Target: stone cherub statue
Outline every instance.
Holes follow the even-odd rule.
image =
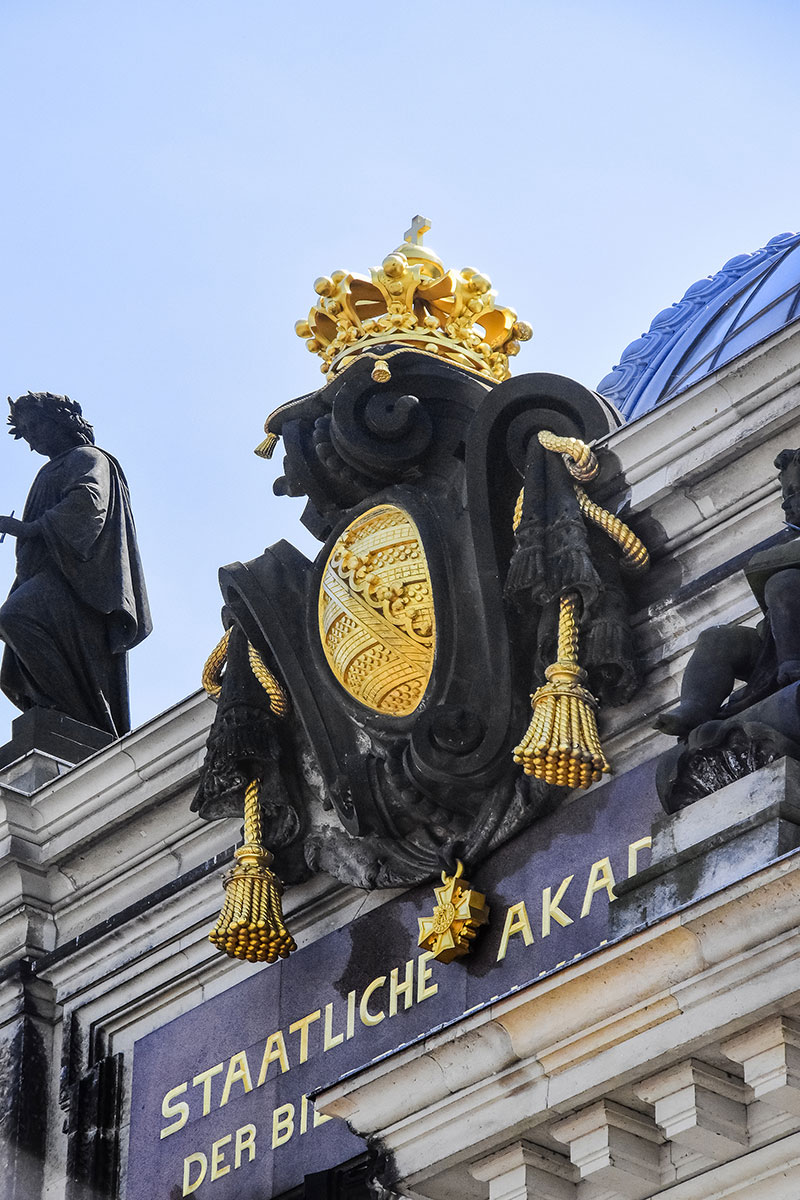
[[[117,737],[130,729],[126,651],[149,635],[152,627],[127,486],[121,467],[111,455],[95,446],[92,427],[83,417],[80,405],[65,396],[30,392],[13,402],[9,396],[11,434],[28,442],[30,448],[49,459],[33,481],[21,520],[0,515],[0,534],[17,538],[17,573],[9,595],[0,609],[0,638],[6,646],[0,670],[0,688],[23,711],[37,706],[54,710]]]
[[[702,632],[685,671],[678,708],[663,714],[656,720],[656,729],[683,738],[703,723],[736,715],[783,687],[800,679],[800,542],[793,540],[769,548],[754,555],[745,568],[746,577],[766,617],[756,629],[735,625],[715,626]],[[779,471],[783,498],[782,505],[788,526],[800,529],[800,450],[782,450],[773,463]],[[731,696],[736,679],[747,685]]]

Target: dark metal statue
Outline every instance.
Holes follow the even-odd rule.
[[[774,546],[753,556],[745,569],[746,577],[765,615],[757,629],[736,625],[715,626],[702,632],[685,671],[679,707],[658,717],[655,725],[660,731],[677,736],[685,736],[700,724],[718,717],[735,715],[781,687],[800,679],[800,543],[792,541],[786,544]],[[800,450],[783,450],[773,464],[779,470],[787,524],[800,526]],[[721,713],[722,706],[731,694],[736,680],[746,681],[748,685],[736,694]]]
[[[147,637],[152,628],[127,485],[122,469],[112,456],[95,446],[92,428],[82,415],[80,405],[65,396],[31,392],[10,403],[10,433],[50,460],[36,475],[21,520],[0,515],[0,532],[17,538],[17,575],[0,613],[0,636],[6,647],[0,670],[0,686],[9,699],[22,710],[38,707],[52,709],[117,737],[130,729],[126,651]]]
[[[785,754],[800,756],[800,714],[793,686],[800,678],[800,540],[776,543],[751,557],[744,573],[765,616],[756,629],[737,625],[715,626],[701,632],[684,674],[679,707],[656,718],[656,729],[680,738],[682,743],[662,758],[658,784],[663,806],[672,812]],[[786,523],[791,528],[800,528],[800,450],[783,450],[774,461],[780,477]],[[734,692],[735,681],[746,685]]]

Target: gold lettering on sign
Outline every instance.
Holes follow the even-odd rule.
[[[369,982],[360,995],[357,990],[348,991],[345,1010],[335,1001],[326,1002],[324,1011],[317,1009],[293,1022],[286,1032],[299,1034],[297,1041],[288,1047],[284,1030],[277,1030],[267,1038],[262,1051],[259,1045],[235,1052],[226,1062],[215,1064],[197,1073],[191,1081],[197,1095],[186,1092],[190,1084],[185,1081],[167,1091],[162,1101],[161,1112],[167,1123],[160,1131],[161,1139],[183,1128],[192,1115],[205,1117],[216,1107],[221,1107],[263,1085],[279,1071],[287,1074],[294,1063],[302,1064],[318,1053],[327,1053],[360,1033],[363,1026],[374,1026],[436,995],[440,986],[433,980],[432,953],[425,952],[401,966],[392,968],[388,977],[388,1003],[379,1008],[375,993],[387,984],[387,975],[381,975]],[[281,1109],[276,1119],[275,1136],[287,1140],[284,1125],[296,1118]],[[260,1060],[257,1078],[254,1085],[251,1066]],[[298,1118],[300,1124],[308,1120],[301,1111]],[[213,1081],[224,1072],[224,1077],[217,1086]],[[326,1118],[315,1118],[315,1126]],[[278,1064],[270,1075],[271,1063]],[[242,1094],[235,1088],[241,1083]],[[189,1165],[192,1171],[199,1165]]]
[[[630,844],[628,848],[628,878],[638,873],[638,858],[639,852],[652,847],[652,837],[646,836]]]
[[[252,1162],[256,1152],[256,1127],[252,1124],[247,1124],[236,1130],[234,1134],[224,1135],[213,1142],[208,1156],[203,1152],[195,1152],[186,1156],[183,1161],[182,1196],[186,1197],[196,1191],[207,1177],[212,1182],[241,1167],[246,1153],[248,1162]],[[233,1140],[233,1165],[226,1159],[225,1150]]]
[[[242,1051],[231,1058],[229,1064],[220,1104],[220,1108],[228,1103],[233,1082],[242,1081],[245,1094],[253,1088],[246,1053]]]
[[[266,1080],[268,1068],[271,1062],[275,1061],[279,1062],[282,1074],[289,1071],[289,1066],[285,1042],[283,1034],[280,1030],[270,1036],[267,1041],[265,1047],[258,1079],[257,1086],[262,1086]]]
[[[382,975],[373,980],[364,991],[362,995],[359,1011],[361,1020],[364,1025],[371,1026],[378,1025],[384,1018],[386,1014],[382,1011],[374,1014],[370,1012],[368,1005],[369,1000],[374,992],[385,984],[386,980],[386,976]]]
[[[615,881],[609,857],[604,858],[592,864],[580,915],[582,918],[589,915],[594,894],[603,889],[607,891],[609,902],[617,899],[613,892]]]
[[[172,1104],[173,1098],[186,1092],[189,1083],[185,1082],[167,1092],[162,1102],[162,1116],[166,1118],[177,1117],[173,1124],[162,1128],[159,1135],[162,1139],[179,1130],[185,1125],[190,1113],[189,1105],[184,1100]]]
[[[433,952],[425,952],[418,957],[417,994],[416,998],[417,1004],[438,993],[438,983],[429,984],[428,981],[433,973],[430,964],[434,957]]]
[[[210,1178],[212,1181],[228,1173],[231,1168],[229,1164],[223,1166],[224,1160],[223,1147],[232,1140],[232,1135],[226,1135],[212,1144],[211,1155],[211,1171]]]
[[[496,961],[500,961],[505,958],[510,937],[517,933],[522,933],[524,943],[527,947],[532,944],[534,939],[527,912],[525,901],[521,901],[509,907],[507,912]]]
[[[203,1099],[202,1116],[208,1115],[211,1109],[211,1081],[214,1076],[222,1072],[224,1063],[220,1063],[196,1075],[193,1079],[193,1086],[203,1085]]]
[[[551,928],[551,923],[554,919],[560,926],[565,927],[574,922],[559,906],[569,885],[575,876],[571,875],[562,880],[554,898],[551,898],[551,887],[543,888],[542,899],[542,937],[550,936]]]
[[[344,1000],[336,999],[292,1022],[286,1030],[275,1030],[263,1043],[236,1051],[228,1059],[197,1072],[191,1080],[174,1085],[162,1096],[161,1113],[165,1123],[159,1134],[161,1140],[184,1128],[191,1117],[203,1117],[261,1086],[314,1056],[325,1054],[357,1036],[364,1037],[364,1027],[375,1026],[438,994],[440,984],[434,979],[433,952],[425,952],[370,980],[362,991],[350,990]],[[192,1195],[206,1180],[210,1184],[256,1159],[256,1125],[247,1124],[183,1158],[182,1196]],[[271,1146],[277,1148],[323,1124],[332,1118],[316,1112],[305,1093],[294,1103],[284,1103],[272,1111]],[[570,874],[556,884],[541,888],[541,913],[530,912],[540,924],[543,939],[576,922],[564,906],[576,875]],[[605,856],[592,863],[575,888],[579,889],[587,878],[579,918],[589,917],[596,894],[605,890],[609,904],[614,898],[615,879],[610,857]],[[512,938],[520,935],[525,948],[535,943],[527,902],[521,899],[507,908],[496,961],[504,961]],[[629,877],[639,870],[639,856],[652,845],[649,835],[630,842],[627,848],[627,865]],[[260,1066],[255,1086],[251,1072],[260,1055]],[[286,1034],[300,1034],[287,1048]],[[576,908],[580,889],[572,892]],[[376,993],[385,988],[382,1004]],[[566,959],[552,970],[568,965]],[[569,958],[570,962],[581,957],[580,953]],[[270,1064],[277,1064],[270,1076]]]
[[[410,1008],[413,1003],[414,959],[407,961],[403,983],[399,984],[399,968],[393,968],[390,975],[390,991],[389,1016],[395,1016],[398,1011],[398,997],[402,995],[404,1009]]]
[[[333,1003],[328,1003],[325,1008],[324,1029],[323,1052],[326,1052],[334,1048],[343,1042],[345,1035],[341,1033],[334,1035],[332,1027],[333,1013]]]
[[[273,1110],[272,1135],[272,1146],[273,1150],[291,1138],[294,1132],[294,1120],[295,1108],[293,1104],[288,1103]]]
[[[309,1026],[320,1018],[321,1014],[321,1010],[317,1009],[312,1013],[300,1019],[289,1026],[289,1033],[300,1031],[300,1050],[299,1063],[301,1064],[307,1061],[309,1053]]]

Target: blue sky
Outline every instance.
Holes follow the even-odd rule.
[[[155,621],[155,633],[131,657],[133,718],[138,724],[195,690],[203,662],[220,633],[216,569],[285,536],[313,555],[314,543],[297,522],[301,504],[271,495],[281,456],[266,464],[251,453],[271,408],[322,383],[322,375],[292,329],[312,304],[314,279],[339,267],[364,271],[397,245],[415,212],[431,218],[429,242],[450,266],[477,266],[535,331],[514,371],[555,371],[594,386],[659,311],[735,253],[755,249],[779,232],[800,227],[797,53],[800,11],[791,3],[551,3],[527,2],[285,6],[264,0],[4,1],[0,6],[0,109],[2,117],[0,388],[13,397],[28,389],[64,392],[81,402],[101,445],[120,458],[129,478]],[[0,442],[0,512],[20,509],[40,459],[10,439]],[[0,545],[0,594],[13,579],[13,538]],[[0,743],[16,710],[1,700]]]

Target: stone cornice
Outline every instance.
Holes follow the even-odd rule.
[[[719,1057],[718,1038],[733,1034],[757,1012],[767,1014],[798,1002],[796,966],[800,949],[796,916],[800,899],[800,854],[794,854],[732,887],[524,991],[501,1000],[452,1027],[325,1090],[315,1098],[318,1110],[344,1117],[359,1134],[379,1138],[393,1154],[402,1178],[424,1190],[424,1179],[498,1149],[523,1131],[549,1145],[551,1123],[605,1096],[629,1098],[630,1085],[691,1055]]]
[[[31,860],[52,863],[101,837],[111,824],[128,818],[188,786],[199,769],[214,709],[203,693],[196,693],[71,769],[65,774],[27,797],[0,783],[0,837],[25,843],[15,847],[17,853]]]

